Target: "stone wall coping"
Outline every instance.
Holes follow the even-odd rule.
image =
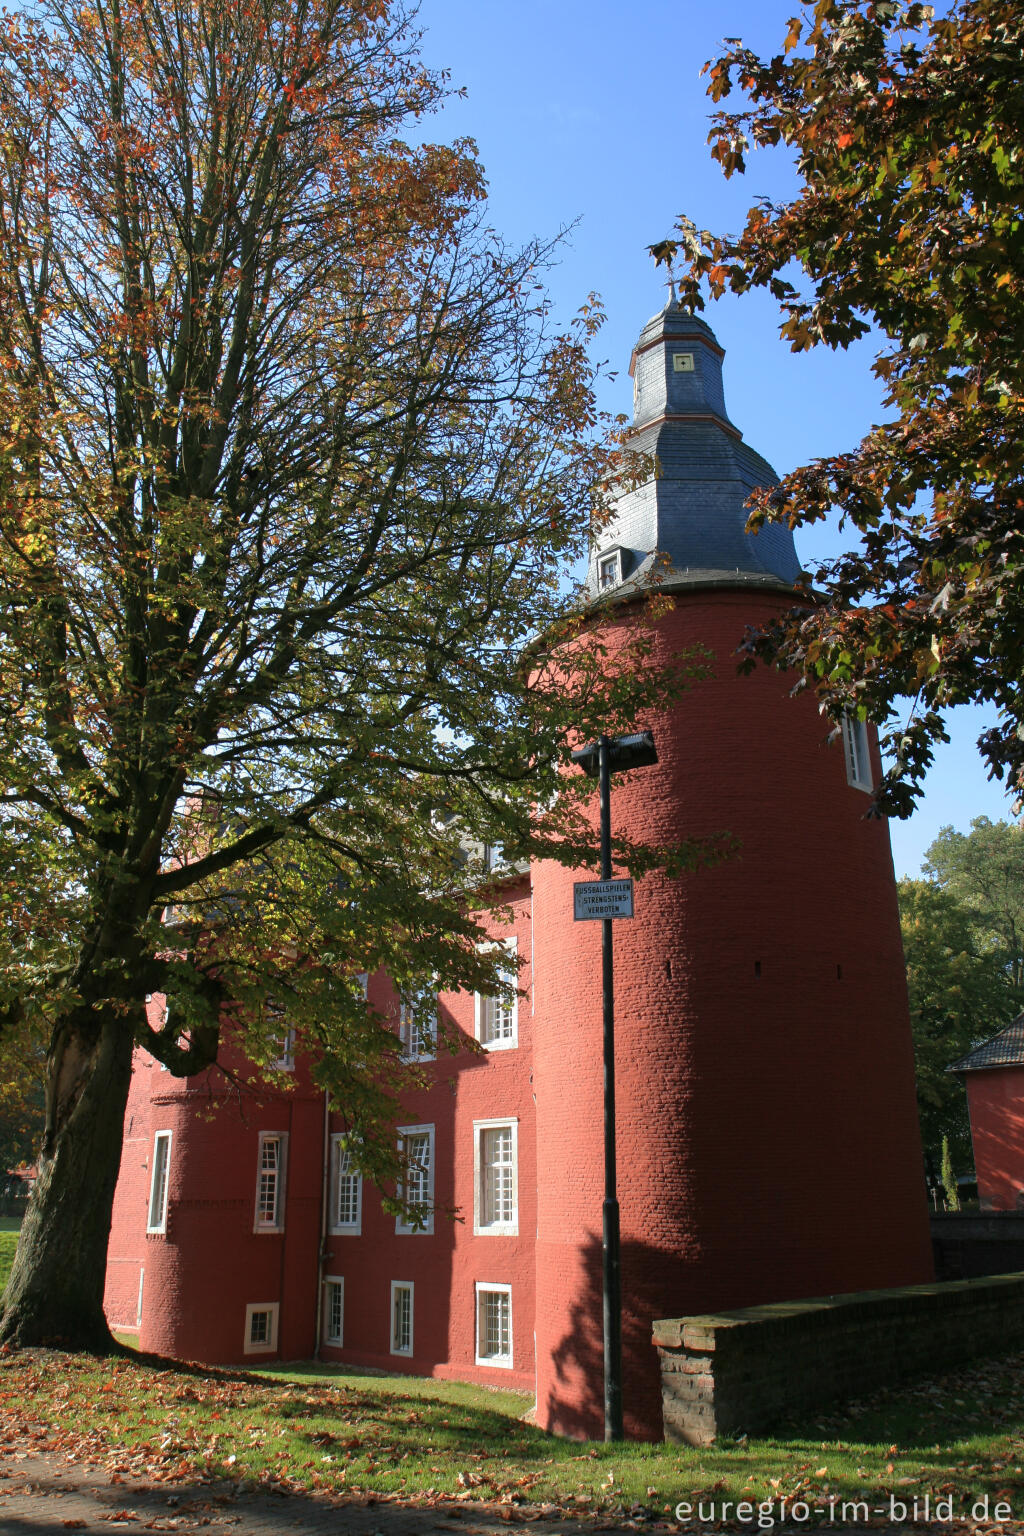
[[[986,1291],[997,1292],[1002,1288],[1024,1287],[1024,1270],[996,1276],[987,1276],[955,1281],[935,1282],[906,1287],[851,1293],[833,1296],[767,1304],[717,1313],[654,1321],[652,1325],[654,1345],[670,1349],[681,1348],[713,1353],[727,1338],[737,1337],[743,1329],[775,1324],[777,1329],[785,1329],[803,1320],[813,1325],[814,1316],[831,1317],[844,1308],[873,1307],[877,1313],[899,1312],[906,1301],[915,1297],[935,1297],[948,1306],[959,1295],[973,1298]]]

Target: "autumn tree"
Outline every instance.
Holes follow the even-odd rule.
[[[544,250],[507,251],[488,228],[473,148],[404,142],[401,132],[438,102],[443,83],[420,66],[406,16],[392,0],[97,0],[81,8],[40,0],[0,31],[0,879],[0,1021],[5,1039],[44,1038],[47,1111],[38,1182],[5,1298],[0,1338],[109,1348],[100,1299],[133,1047],[139,1042],[178,1076],[208,1068],[228,1035],[258,1064],[272,1061],[283,1010],[353,1129],[364,1171],[386,1182],[396,1171],[392,1126],[402,1079],[394,1035],[366,1009],[356,973],[384,967],[407,996],[426,985],[486,987],[499,960],[478,949],[480,908],[493,899],[464,867],[466,839],[583,862],[591,837],[561,770],[569,733],[625,728],[667,685],[643,665],[643,626],[620,668],[595,645],[572,648],[564,569],[584,550],[594,483],[623,470],[599,448],[585,345],[593,311],[569,335],[552,335],[537,275]],[[150,1028],[143,1002],[154,991],[172,999],[165,1027]]]
[[[782,53],[765,61],[736,41],[710,66],[709,94],[720,103],[738,86],[748,98],[744,110],[716,112],[709,142],[726,175],[744,170],[748,146],[784,146],[794,158],[800,189],[787,203],[758,200],[735,238],[699,230],[683,217],[677,237],[652,248],[659,259],[681,258],[680,298],[700,309],[705,296],[765,287],[781,304],[782,334],[796,351],[878,335],[875,372],[885,385],[887,417],[847,451],[796,470],[752,500],[753,524],[777,519],[798,527],[839,511],[843,526],[858,538],[849,553],[812,571],[814,592],[751,644],[754,653],[797,669],[835,719],[848,710],[883,724],[892,762],[876,797],[882,810],[908,815],[950,706],[974,699],[997,706],[1001,720],[979,743],[992,772],[1024,788],[1024,348],[1024,220],[1021,207],[1024,178],[1024,12],[1014,0],[957,0],[941,15],[915,0],[821,0],[791,23]]]
[[[972,1153],[966,1098],[961,1080],[948,1072],[950,1065],[1011,1020],[1019,1008],[1001,958],[978,929],[973,912],[960,895],[932,880],[904,879],[898,889],[914,1050],[918,1109],[924,1150],[938,1169],[945,1139],[959,1166],[969,1165]]]

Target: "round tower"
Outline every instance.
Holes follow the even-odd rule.
[[[778,478],[728,419],[722,388],[722,350],[707,324],[671,304],[644,327],[633,357],[635,446],[657,458],[657,478],[623,495],[592,556],[588,602],[608,644],[615,647],[621,616],[655,583],[675,604],[656,624],[659,662],[700,643],[714,652],[714,671],[665,714],[635,724],[655,731],[659,764],[613,782],[612,827],[654,844],[726,831],[737,840],[734,857],[677,880],[653,873],[637,885],[635,919],[615,922],[616,1060],[623,1311],[623,1396],[627,1435],[661,1438],[660,1384],[650,1327],[653,1319],[925,1281],[932,1276],[900,931],[887,826],[866,818],[872,774],[879,772],[874,734],[855,724],[836,741],[808,694],[790,697],[791,680],[765,667],[741,677],[735,653],[747,626],[767,621],[790,602],[799,566],[788,529],[746,534],[744,502],[753,488]],[[535,1069],[538,1179],[537,1288],[538,1421],[549,1430],[582,1437],[602,1434],[601,1224],[603,1173],[600,928],[573,921],[572,872],[546,863],[534,868]]]

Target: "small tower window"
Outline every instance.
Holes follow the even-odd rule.
[[[866,721],[844,714],[841,725],[848,784],[855,788],[871,793],[874,787],[870,759],[868,731]]]
[[[599,591],[607,590],[619,584],[621,580],[621,553],[618,549],[599,557],[597,569]]]
[[[672,354],[673,364],[673,371],[676,373],[686,373],[693,372],[695,368],[694,359],[694,354],[691,352],[676,352]]]

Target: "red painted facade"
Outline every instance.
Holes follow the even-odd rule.
[[[653,720],[659,763],[615,781],[612,823],[637,839],[661,843],[727,831],[737,840],[735,857],[676,880],[652,873],[637,885],[635,919],[615,923],[619,1199],[621,1207],[625,1421],[630,1436],[661,1437],[660,1385],[650,1323],[658,1317],[926,1281],[932,1272],[901,943],[887,826],[866,816],[869,795],[849,783],[846,757],[808,696],[789,697],[790,681],[764,668],[740,677],[734,656],[744,630],[788,601],[783,580],[691,579],[688,562],[656,630],[659,661],[701,643],[715,654],[714,674]],[[206,1081],[178,1082],[141,1054],[134,1073],[111,1245],[107,1307],[113,1323],[140,1327],[141,1348],[214,1362],[321,1354],[325,1359],[537,1389],[539,1424],[568,1436],[602,1433],[601,1230],[603,1187],[600,925],[573,922],[572,871],[541,863],[509,887],[522,990],[515,1039],[431,1063],[431,1085],[408,1096],[406,1127],[432,1137],[433,1231],[402,1232],[369,1187],[347,1232],[327,1232],[323,1265],[318,1260],[332,1122],[298,1061],[294,1092],[223,1109],[209,1119]],[[674,390],[701,376],[713,406],[721,351],[688,317],[666,311],[663,347],[690,346],[667,370]],[[261,1134],[286,1150],[281,1231],[257,1227]],[[686,455],[709,431],[703,406],[677,458],[680,527],[696,504]],[[159,1136],[170,1131],[165,1230],[148,1232]],[[502,1221],[476,1231],[488,1199],[484,1165],[501,1154]],[[477,1029],[475,999],[456,994],[438,1004],[470,1039]],[[638,410],[664,383],[645,349]],[[371,1001],[397,1019],[397,1002],[383,977],[371,978]],[[601,621],[611,650],[624,634],[611,609]],[[327,1212],[338,1211],[336,1180],[327,1178]]]
[[[965,1074],[979,1199],[983,1210],[1012,1211],[1024,1208],[1024,1064],[976,1071]]]

